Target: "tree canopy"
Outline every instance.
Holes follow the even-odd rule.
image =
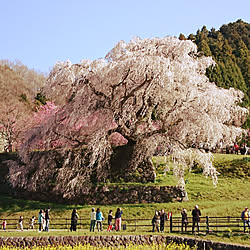
[[[89,192],[91,185],[101,182],[117,181],[121,178],[125,181],[147,182],[155,180],[155,170],[151,160],[153,155],[165,155],[173,166],[174,173],[180,180],[179,185],[184,186],[184,172],[198,163],[203,167],[204,174],[212,177],[215,184],[217,180],[217,172],[212,163],[212,155],[204,150],[215,148],[222,140],[225,146],[233,143],[246,132],[241,127],[247,121],[249,102],[249,24],[239,20],[237,22],[223,25],[218,32],[213,27],[210,31],[204,26],[194,34],[190,34],[187,39],[182,33],[178,39],[173,37],[142,39],[135,37],[128,44],[121,40],[103,59],[93,60],[83,60],[76,65],[68,61],[56,63],[43,86],[45,76],[19,63],[0,61],[0,102],[2,111],[0,117],[0,134],[11,148],[14,142],[21,144],[19,148],[20,161],[10,163],[9,181],[14,187],[34,192],[53,189],[54,194],[69,197]],[[46,180],[42,185],[41,178]]]
[[[118,177],[123,177],[125,181],[155,181],[155,172],[152,162],[152,156],[157,153],[171,156],[175,175],[179,177],[180,185],[184,186],[184,173],[186,169],[193,166],[194,161],[199,163],[203,166],[204,174],[212,176],[216,183],[216,171],[211,162],[211,154],[204,151],[205,147],[213,148],[222,140],[226,143],[232,143],[244,132],[240,126],[244,123],[248,110],[238,105],[243,97],[243,92],[232,88],[228,89],[219,88],[206,77],[206,68],[214,64],[211,57],[200,56],[197,52],[197,47],[193,42],[170,37],[146,39],[134,38],[128,43],[121,41],[107,54],[105,58],[93,61],[83,60],[78,64],[73,64],[68,61],[57,63],[50,73],[45,90],[50,99],[55,100],[57,107],[45,121],[28,132],[20,151],[27,176],[30,170],[35,176],[26,184],[22,184],[24,172],[14,166],[11,171],[15,185],[34,185],[39,180],[38,175],[44,172],[45,165],[52,161],[44,158],[42,167],[37,168],[37,162],[33,162],[29,152],[39,149],[43,150],[58,149],[75,153],[68,153],[61,164],[60,170],[54,175],[58,184],[55,188],[66,195],[73,195],[83,187],[87,189],[89,183],[113,181]],[[16,173],[21,172],[22,176]]]

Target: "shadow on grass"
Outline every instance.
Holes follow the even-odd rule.
[[[0,215],[7,212],[9,213],[13,213],[25,211],[30,211],[48,208],[49,207],[55,211],[59,212],[63,212],[66,210],[71,210],[75,207],[79,209],[83,207],[84,206],[76,205],[71,205],[57,204],[53,203],[36,201],[23,199],[18,199],[7,196],[0,194]]]
[[[236,159],[229,162],[217,164],[216,167],[217,169],[223,176],[237,178],[250,178],[250,158],[248,157],[244,157],[240,159]]]

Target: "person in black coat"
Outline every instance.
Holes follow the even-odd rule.
[[[163,208],[160,213],[160,232],[164,232],[165,221],[167,220],[167,217],[165,212]]]
[[[70,231],[76,231],[78,217],[79,217],[77,213],[77,210],[75,209],[73,209],[71,217],[71,224]]]
[[[183,227],[185,227],[185,232],[187,232],[188,218],[187,214],[187,210],[185,209],[183,209],[182,213],[181,211],[182,221],[182,228],[181,229],[183,234]]]
[[[47,231],[48,233],[49,229],[50,216],[49,212],[50,214],[50,208],[48,208],[45,212],[45,231]]]
[[[158,215],[158,211],[155,211],[155,213],[152,219],[152,232],[155,232],[155,228],[156,229],[158,233],[159,231],[159,229],[158,222],[160,218],[159,213]]]
[[[199,234],[199,225],[201,213],[199,209],[198,210],[198,205],[195,205],[195,207],[192,211],[193,222],[192,229],[192,233],[194,233],[195,225],[197,226],[197,230]]]

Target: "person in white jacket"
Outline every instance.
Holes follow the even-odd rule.
[[[96,215],[95,208],[92,208],[90,215],[91,220],[90,225],[90,232],[94,232],[96,223]]]

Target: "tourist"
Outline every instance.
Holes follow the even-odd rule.
[[[192,211],[193,221],[192,229],[192,233],[194,233],[195,227],[196,226],[197,226],[197,230],[199,234],[199,225],[201,213],[199,209],[198,210],[198,205],[195,205],[195,207]]]
[[[121,229],[121,217],[123,213],[120,208],[117,208],[117,210],[115,216],[115,229],[116,231],[120,231]]]
[[[19,221],[19,227],[22,232],[23,230],[23,218],[24,217],[20,216]]]
[[[250,211],[248,211],[248,207],[244,207],[246,208],[242,211],[241,216],[241,217],[243,221],[244,233],[246,232],[246,229],[247,225],[249,230],[250,228]]]
[[[159,229],[160,231],[160,217],[161,211],[160,210],[158,211],[157,222],[156,222]],[[158,230],[158,232],[159,232],[159,231]]]
[[[159,231],[159,223],[158,225],[159,218],[158,211],[156,210],[154,215],[152,219],[152,232],[155,232],[155,228],[156,229],[158,233]]]
[[[239,149],[240,149],[238,144],[236,143],[234,143],[233,150],[234,148],[234,153],[237,154],[238,154]]]
[[[50,208],[48,208],[45,213],[45,231],[48,232],[49,230],[50,215],[49,212],[50,214]]]
[[[104,220],[104,218],[102,212],[101,213],[100,208],[97,208],[96,213],[96,223],[98,232],[101,231],[102,231],[102,223]]]
[[[35,216],[32,216],[32,218],[30,220],[29,228],[34,230],[35,229],[34,225],[35,221]]]
[[[223,140],[221,139],[219,144],[220,150],[221,155],[223,152]]]
[[[183,227],[185,227],[185,232],[187,232],[188,218],[187,214],[187,210],[185,209],[183,209],[182,213],[181,211],[182,221],[182,228],[181,229],[183,234]]]
[[[90,232],[94,232],[96,223],[96,215],[95,208],[92,208],[91,212],[90,213],[91,222],[90,223]]]
[[[46,224],[45,215],[45,210],[43,210],[43,219],[42,226],[42,230],[45,231]]]
[[[244,155],[248,155],[248,152],[250,148],[246,146],[248,145],[246,144],[244,144],[245,151]]]
[[[77,223],[78,217],[79,217],[76,209],[73,209],[71,216],[71,224],[70,231],[76,231],[77,227]]]
[[[247,155],[248,149],[247,145],[244,143],[243,143],[240,149],[241,155]]]
[[[7,221],[5,219],[2,224],[3,230],[6,231],[7,223]]]
[[[163,208],[160,213],[160,232],[164,232],[165,221],[167,220],[167,217],[165,212]]]
[[[112,223],[113,216],[112,215],[112,210],[110,210],[108,216],[108,226],[107,230],[108,232],[112,231],[113,226]]]
[[[43,231],[42,230],[43,223],[44,219],[44,214],[42,208],[39,212],[38,219],[39,228],[39,232]]]

